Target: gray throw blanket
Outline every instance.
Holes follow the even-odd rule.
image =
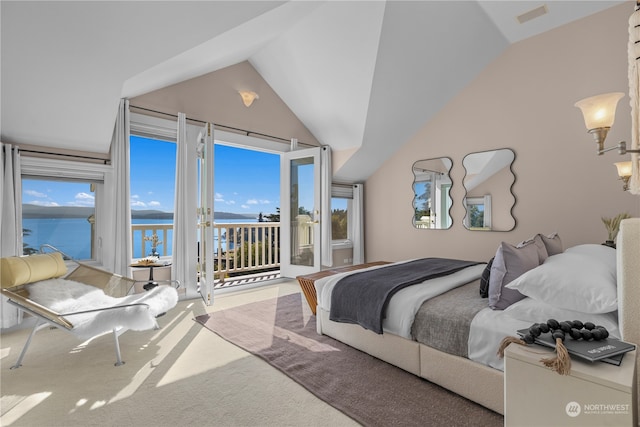
[[[424,258],[405,263],[392,265],[352,274],[341,279],[336,283],[331,296],[330,320],[338,322],[354,323],[379,334],[383,333],[382,324],[389,301],[394,294],[405,287],[419,283],[429,279],[445,276],[480,263],[476,262],[441,258]]]

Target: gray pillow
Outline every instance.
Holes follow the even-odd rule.
[[[515,247],[502,241],[497,251],[492,264],[489,283],[489,308],[502,310],[525,297],[515,289],[509,289],[505,287],[509,283],[524,273],[538,266],[539,260],[538,249],[535,244],[531,242],[520,247]]]
[[[559,254],[563,252],[563,246],[560,237],[556,232],[547,236],[541,234],[537,235],[540,236],[547,250],[548,256]]]
[[[532,244],[535,245],[538,253],[538,260],[539,264],[543,263],[549,255],[545,244],[543,240],[543,236],[541,234],[537,234],[532,238],[528,240],[522,242],[517,245],[518,248],[522,247],[528,244]]]

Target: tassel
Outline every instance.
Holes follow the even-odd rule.
[[[519,338],[511,336],[506,336],[508,337],[503,338],[498,349],[497,354],[501,359],[504,358],[504,352],[507,346],[512,343],[516,343],[522,345],[527,345],[527,343],[523,340]]]
[[[568,352],[566,348],[563,343],[562,339],[556,337],[556,357],[552,358],[544,358],[540,360],[544,365],[550,368],[554,371],[561,375],[568,375],[571,370],[571,360]]]

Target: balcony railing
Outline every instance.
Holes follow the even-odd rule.
[[[228,224],[214,223],[214,267],[216,282],[216,286],[221,286],[226,282],[236,280],[240,277],[254,274],[271,272],[270,277],[280,269],[280,222],[263,222],[261,223],[236,223]],[[158,246],[157,250],[162,257],[171,256],[168,252],[173,235],[172,224],[133,224],[132,229],[133,255],[139,254],[143,257],[150,252],[150,243],[144,240],[144,236],[150,236],[157,233],[158,239],[164,243]]]

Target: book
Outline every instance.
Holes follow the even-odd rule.
[[[635,344],[628,343],[611,337],[599,341],[591,340],[593,341],[575,340],[569,337],[564,340],[564,345],[570,355],[574,355],[582,359],[590,362],[601,361],[619,366],[621,362],[623,354],[636,349]],[[535,338],[535,343],[541,345],[555,349],[556,345],[551,333],[545,333]],[[523,336],[529,332],[528,329],[517,330],[518,335]]]

